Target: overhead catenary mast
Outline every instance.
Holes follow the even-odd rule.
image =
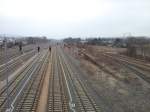
[[[6,92],[7,96],[7,108],[6,112],[9,112],[9,108],[10,110],[9,105],[9,96],[8,83],[9,83],[8,80],[8,74],[6,74],[6,84],[7,94]],[[7,61],[7,39],[4,35],[4,43],[5,57],[5,61]],[[7,70],[7,66],[6,64],[6,68]]]

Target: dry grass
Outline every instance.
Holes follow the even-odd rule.
[[[89,73],[88,77],[95,90],[99,93],[99,95],[103,100],[103,101],[106,106],[106,107],[110,108],[112,112],[149,112],[150,110],[150,88],[150,84],[147,83],[138,77],[137,78],[136,74],[121,66],[120,67],[112,62],[109,65],[109,59],[103,59],[101,56],[101,61],[98,63],[105,63],[106,67],[111,71],[112,70],[114,70],[115,75],[119,77],[122,80],[119,80],[107,73],[105,73],[95,65],[88,61],[82,58],[80,58],[81,62],[81,67],[82,67],[87,70],[88,74]],[[90,48],[91,54],[95,56],[97,55],[97,52],[96,52]],[[119,67],[118,68],[118,69],[115,68]]]

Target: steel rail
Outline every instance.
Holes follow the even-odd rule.
[[[46,53],[45,57],[43,57],[42,61],[37,70],[36,71],[35,75],[34,75],[28,83],[27,87],[23,93],[24,94],[19,97],[21,98],[18,98],[17,103],[15,106],[14,111],[15,112],[30,111],[35,112],[37,108],[38,102],[42,88],[42,86],[46,72],[48,63],[47,63],[49,55],[47,54]]]
[[[12,59],[12,61],[8,63],[7,63],[0,67],[0,77],[5,76],[2,74],[6,74],[5,73],[9,71],[9,72],[14,70],[24,62],[28,60],[30,57],[34,56],[34,52],[30,52],[26,54],[15,59]],[[7,74],[8,74],[9,73],[7,73]]]
[[[62,73],[60,67],[59,61],[58,59],[58,55],[56,50],[58,49],[54,48],[52,50],[52,56],[51,60],[52,60],[51,72],[50,76],[49,91],[48,101],[47,112],[69,112],[68,108],[69,106],[66,90],[66,88],[64,87],[66,87],[63,77],[61,73]]]
[[[24,70],[23,68],[23,72],[22,70],[21,73],[19,73],[15,79],[9,83],[9,97],[10,95],[12,100],[13,97],[13,95],[14,97],[16,93],[19,89],[20,87],[21,89],[21,86],[25,81],[28,77],[32,71],[36,66],[37,61],[36,63],[36,61],[43,55],[39,54],[41,55],[37,55],[39,56],[33,61],[31,65],[27,66]],[[0,93],[0,108],[1,110],[5,110],[7,108],[5,106],[6,102],[6,98],[5,94],[6,88],[4,87]]]
[[[100,112],[100,109],[99,108],[94,101],[90,95],[87,91],[85,87],[82,85],[84,85],[79,79],[74,77],[75,74],[73,73],[70,67],[71,66],[69,62],[67,62],[69,63],[65,62],[65,60],[63,56],[61,56],[62,60],[61,58],[62,62],[62,65],[66,71],[67,75],[69,79],[72,83],[74,88],[73,90],[75,91],[77,99],[78,107],[79,111],[83,111],[88,112],[86,111]]]
[[[106,56],[117,61],[120,65],[121,64],[127,68],[135,73],[138,77],[142,78],[142,79],[150,84],[150,78],[149,74],[143,72],[145,72],[146,71],[141,71],[143,70],[139,67],[138,66],[137,64],[131,64],[131,63],[127,61],[123,61],[123,59],[120,60],[119,57],[117,60],[115,57],[107,55],[104,56]],[[150,72],[150,71],[149,70],[149,72]]]

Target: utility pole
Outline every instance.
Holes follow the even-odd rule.
[[[6,88],[7,92],[6,90],[7,94],[6,92],[7,96],[7,110],[5,111],[9,111],[10,107],[9,109],[9,92],[8,88],[9,90],[8,85],[9,81],[8,80],[8,74],[6,74]],[[4,47],[5,53],[5,60],[7,63],[7,38],[5,36],[4,41],[5,49]],[[7,69],[7,64],[6,66],[6,71]],[[6,73],[6,72],[5,71],[5,73]]]

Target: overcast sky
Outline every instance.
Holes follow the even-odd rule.
[[[141,36],[139,35],[150,36],[150,0],[0,0],[0,34],[19,35],[25,36],[28,35],[45,35],[51,38],[62,38],[70,36],[77,37],[103,36],[113,36],[134,35]]]

